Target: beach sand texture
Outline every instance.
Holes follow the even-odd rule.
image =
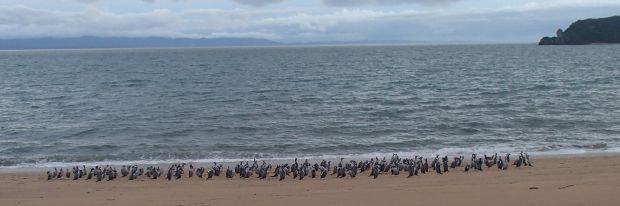
[[[82,180],[59,180],[47,181],[45,172],[23,172],[5,171],[0,174],[0,206],[25,205],[65,206],[70,205],[237,205],[293,205],[297,206],[314,205],[465,205],[609,205],[620,206],[620,155],[605,154],[596,156],[573,156],[539,159],[532,159],[535,167],[510,168],[506,171],[500,171],[495,168],[485,170],[481,172],[463,172],[463,168],[440,175],[434,173],[408,178],[402,172],[400,176],[381,175],[377,180],[367,176],[368,172],[364,173],[353,179],[347,178],[339,179],[334,176],[328,176],[325,180],[307,178],[301,181],[288,178],[282,182],[272,178],[261,180],[254,178],[242,180],[237,177],[229,180],[222,177],[209,180],[195,178],[169,181],[164,179],[148,180],[142,177],[138,180],[130,181],[123,179],[99,182]]]

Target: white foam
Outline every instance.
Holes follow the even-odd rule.
[[[349,159],[362,160],[378,157],[378,158],[389,157],[393,154],[397,154],[402,158],[412,158],[416,156],[420,157],[433,157],[436,155],[460,156],[462,155],[468,157],[473,153],[482,155],[485,154],[491,155],[497,153],[503,155],[507,153],[511,153],[515,154],[522,151],[526,152],[532,156],[548,156],[571,155],[606,153],[620,153],[620,147],[609,148],[601,150],[599,149],[563,149],[543,151],[536,151],[524,149],[517,149],[509,147],[495,147],[467,148],[449,147],[435,150],[404,151],[389,153],[374,152],[359,154],[341,154],[321,155],[299,156],[264,158],[257,158],[258,161],[280,162],[287,161],[297,158],[301,160],[337,160],[341,158]],[[140,165],[158,165],[176,163],[182,162],[198,164],[212,164],[213,162],[224,163],[233,163],[243,161],[252,161],[254,158],[215,158],[193,159],[176,159],[154,160],[133,160],[121,161],[117,160],[103,161],[75,162],[47,162],[25,163],[9,166],[2,166],[0,169],[10,169],[8,170],[35,168],[72,167],[78,165],[84,165],[90,167],[100,165],[131,165],[135,164]]]

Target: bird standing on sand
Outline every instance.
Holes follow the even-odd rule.
[[[379,165],[375,164],[372,168],[371,170],[371,174],[369,175],[373,176],[374,179],[377,179],[379,174]]]
[[[443,166],[443,172],[445,173],[449,171],[448,168],[448,163],[449,159],[448,161],[448,156],[444,156],[446,157],[442,158]]]
[[[519,156],[518,160],[517,160],[512,164],[514,165],[518,168],[519,167],[523,164],[524,160],[522,156]]]
[[[203,167],[199,167],[196,171],[196,175],[197,177],[202,179],[205,171],[205,168]]]
[[[193,177],[194,173],[194,168],[192,164],[189,165],[188,177],[191,178]]]
[[[56,169],[55,167],[53,172],[51,172],[51,174],[52,178],[56,178],[56,177],[58,173],[57,167]]]
[[[279,181],[281,181],[285,179],[286,174],[285,167],[281,167],[279,173]]]
[[[525,157],[526,162],[527,160],[527,165],[531,167],[533,166],[531,163],[530,158],[529,160],[529,155],[526,153],[524,153]]]
[[[73,173],[74,177],[73,180],[76,180],[80,178],[79,175],[80,171],[81,172],[80,168],[79,170],[77,166],[73,168]]]
[[[166,179],[169,181],[172,179],[172,171],[173,173],[172,169],[173,171],[172,167],[170,168],[169,169],[167,173]]]
[[[56,178],[59,179],[62,177],[63,177],[64,172],[63,174],[63,168],[61,168],[59,172],[57,174]]]
[[[230,179],[234,177],[234,172],[229,168],[227,168],[226,173],[226,178]]]
[[[442,174],[441,169],[441,165],[438,161],[434,161],[434,165],[433,167],[437,174]]]
[[[127,166],[123,165],[121,169],[121,173],[122,177],[126,177],[129,173],[128,168],[127,170]]]
[[[321,172],[320,178],[323,179],[328,175],[328,169],[327,169],[328,167],[321,166],[320,168]]]
[[[87,180],[89,180],[93,178],[94,172],[94,168],[91,168],[91,169],[88,174],[87,177],[86,181]]]

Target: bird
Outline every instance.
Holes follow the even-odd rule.
[[[81,171],[77,166],[73,168],[73,180],[76,180],[80,178],[80,175],[78,175],[82,172]]]
[[[497,163],[497,168],[501,170],[503,169],[504,162],[503,162],[502,158],[500,158]]]
[[[172,173],[173,173],[172,169],[173,171],[172,167],[170,168],[169,169],[167,173],[166,179],[169,181],[172,179]]]
[[[502,165],[501,170],[507,170],[508,168],[509,162],[507,159],[506,161],[502,161]]]
[[[533,167],[533,164],[532,166],[531,162],[529,158],[529,155],[526,153],[524,153],[525,157],[526,162],[527,160],[527,165],[531,167]]]
[[[377,179],[379,174],[379,165],[375,164],[372,169],[371,172],[371,176],[373,176],[373,179]]]
[[[348,171],[350,178],[354,178],[356,177],[358,172],[358,168],[355,162],[354,161],[352,165],[350,165],[350,169]]]
[[[226,173],[226,177],[229,179],[234,177],[234,173],[231,169],[230,171],[230,168],[227,168]]]
[[[321,173],[320,178],[322,179],[326,178],[328,174],[328,169],[326,169],[330,167],[325,167],[321,166],[320,171],[321,169]]]
[[[442,157],[443,167],[443,172],[445,173],[449,171],[448,166],[448,161],[449,161],[447,156],[446,155],[443,159]]]
[[[286,173],[285,168],[283,167],[280,168],[279,177],[279,181],[281,181],[285,179]]]
[[[202,179],[205,171],[205,168],[204,167],[200,167],[196,169],[196,175],[197,177]]]
[[[60,168],[60,170],[57,174],[56,178],[59,179],[62,177],[63,177],[64,172],[63,174],[63,168]]]
[[[188,177],[191,178],[193,177],[194,173],[194,168],[192,164],[190,164],[189,168],[190,168],[188,172]]]
[[[300,169],[298,173],[299,180],[303,180],[306,175],[305,171],[301,169]]]
[[[89,180],[93,178],[94,172],[94,168],[91,168],[91,169],[87,176],[87,180]]]
[[[515,160],[515,163],[512,165],[514,165],[518,168],[519,167],[523,164],[523,157],[521,156],[519,156],[518,160]]]
[[[274,171],[274,174],[271,176],[269,177],[278,177],[281,166],[280,165],[276,165],[276,167]]]
[[[122,177],[126,177],[129,173],[129,172],[126,165],[123,165],[121,169],[121,173]]]
[[[416,169],[414,165],[412,164],[408,166],[408,170],[407,168],[409,175],[408,173],[408,177],[410,177],[414,176],[415,171]]]

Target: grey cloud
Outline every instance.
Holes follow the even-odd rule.
[[[81,3],[93,3],[102,1],[104,0],[74,0]],[[138,0],[140,1],[148,3],[153,3],[157,1],[155,0]],[[172,0],[175,1],[181,1],[179,0]]]
[[[285,1],[287,0],[233,0],[236,2],[240,4],[244,4],[253,6],[257,7],[264,6],[270,4],[280,3]]]
[[[146,12],[118,13],[104,11],[91,7],[81,11],[58,11],[32,8],[27,6],[0,6],[0,38],[54,37],[99,36],[143,37],[147,36],[170,37],[249,37],[264,38],[285,42],[372,40],[448,41],[536,41],[539,37],[552,34],[555,29],[568,26],[571,22],[577,19],[615,15],[620,7],[620,2],[611,2],[593,5],[592,2],[576,3],[559,3],[555,4],[543,3],[493,9],[480,9],[446,10],[439,8],[426,9],[422,11],[408,10],[395,11],[367,9],[326,9],[322,10],[302,9],[256,9],[252,8],[224,9],[195,9],[179,11],[157,10]]]
[[[35,9],[24,6],[16,6],[0,7],[0,38],[48,37],[96,36],[168,36],[173,37],[186,35],[179,32],[183,29],[177,23],[182,20],[177,16],[166,10],[157,10],[144,13],[118,14],[110,13],[94,9],[88,9],[78,12],[64,12]]]
[[[255,7],[259,7],[264,6],[271,4],[281,3],[288,0],[231,0],[234,2],[239,4],[248,5]],[[191,2],[188,0],[137,0],[148,3],[153,3],[165,1],[174,2]],[[101,2],[104,0],[73,0],[82,3],[90,3]],[[194,0],[197,1],[199,0]]]
[[[434,5],[438,5],[455,2],[461,0],[322,0],[325,5],[331,6],[344,7],[349,6],[372,5],[384,5],[405,4],[415,4]]]
[[[453,2],[459,1],[461,0],[313,0],[315,1],[324,3],[322,5],[337,7],[359,6],[362,5],[383,5],[406,4],[412,4],[435,5],[440,5]],[[275,4],[287,1],[289,0],[231,0],[234,2],[239,4],[248,5],[255,7],[260,7],[272,4]],[[168,1],[175,2],[190,1],[188,0],[138,0],[140,1],[150,3],[154,3],[158,1]],[[103,1],[104,0],[74,0],[83,3],[91,3]]]

